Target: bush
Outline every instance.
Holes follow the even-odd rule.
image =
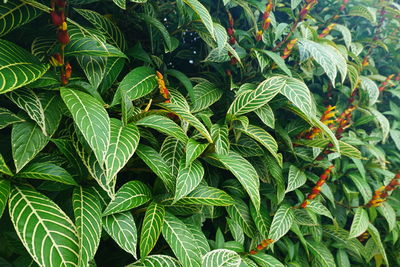
[[[354,0],[350,1],[312,0],[258,1],[218,0],[115,0],[111,1],[89,0],[8,0],[0,4],[0,261],[2,266],[357,266],[400,266],[400,193],[396,189],[400,183],[400,74],[399,31],[400,6],[396,1]]]

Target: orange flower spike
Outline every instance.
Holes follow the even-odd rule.
[[[302,208],[306,208],[310,202],[307,200],[305,200],[305,202],[304,200],[300,206]]]
[[[229,24],[233,29],[234,23],[234,21],[232,16],[230,12],[228,12],[228,18]]]
[[[264,247],[260,244],[258,245],[257,246],[257,250],[262,250]]]
[[[59,53],[57,53],[52,56],[51,55],[49,62],[50,60],[50,64],[54,67],[59,67],[63,65],[64,64],[63,59]]]
[[[263,30],[267,30],[269,28],[271,21],[270,17],[269,17],[265,19],[263,25]]]
[[[251,249],[250,254],[253,255],[257,254],[257,251],[253,250],[252,251]]]
[[[67,79],[71,79],[70,78],[72,74],[72,68],[70,64],[71,63],[67,63],[65,67],[65,75]]]
[[[256,33],[256,41],[261,41],[262,39],[263,32],[264,31],[260,30]]]
[[[369,57],[365,57],[362,63],[362,67],[365,67],[369,65],[368,58]]]

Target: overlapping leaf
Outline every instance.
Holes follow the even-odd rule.
[[[225,192],[219,189],[212,187],[200,185],[186,196],[182,197],[179,201],[176,202],[177,205],[198,205],[219,206],[229,206],[233,204],[233,199]]]
[[[204,174],[204,169],[200,161],[196,160],[191,163],[187,166],[185,160],[181,161],[176,181],[174,203],[191,192],[197,187],[203,178]]]
[[[352,238],[357,237],[364,233],[367,229],[368,228],[369,220],[368,214],[366,210],[360,207],[355,210],[355,212],[352,224],[350,230],[349,238]]]
[[[272,239],[275,243],[277,241],[287,233],[292,225],[294,218],[294,216],[293,211],[291,207],[285,204],[282,204],[278,209],[275,214],[272,221],[270,229],[268,238]]]
[[[39,179],[44,180],[55,181],[61,183],[71,185],[77,185],[76,181],[73,178],[65,169],[54,164],[49,162],[35,162],[37,163],[30,164],[23,169],[13,177],[17,178]]]
[[[2,215],[7,203],[11,189],[11,186],[10,181],[2,179],[0,179],[0,219]]]
[[[174,137],[186,144],[188,138],[181,128],[175,122],[168,118],[164,116],[156,115],[151,115],[143,118],[136,122],[136,125],[141,126],[143,126],[155,129],[161,132]]]
[[[165,207],[153,201],[147,208],[143,222],[141,233],[140,246],[140,255],[143,260],[149,254],[156,244],[163,227],[165,212]]]
[[[238,267],[241,263],[241,259],[239,255],[235,252],[231,250],[225,249],[217,249],[207,253],[207,254],[203,256],[202,261],[202,267]]]
[[[193,87],[194,97],[192,101],[192,107],[191,111],[194,112],[198,112],[207,108],[213,104],[220,99],[223,93],[224,92],[220,89],[214,84],[207,81],[200,83]]]

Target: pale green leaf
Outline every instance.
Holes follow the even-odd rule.
[[[307,180],[307,178],[304,172],[293,165],[291,165],[289,169],[288,180],[288,184],[285,193],[292,191],[304,185]]]
[[[188,141],[186,144],[186,161],[185,159],[186,167],[187,167],[196,159],[203,153],[208,146],[208,144],[206,144],[200,143],[195,140],[191,138]]]
[[[269,127],[273,129],[275,128],[275,116],[272,109],[271,108],[268,104],[265,104],[265,105],[259,108],[254,111],[255,113],[264,124]]]
[[[212,18],[210,14],[203,4],[202,4],[197,0],[183,0],[186,4],[192,8],[195,13],[199,16],[204,25],[207,29],[211,35],[213,39],[215,38],[214,35],[214,28]]]
[[[217,249],[209,252],[203,256],[202,261],[202,267],[238,267],[241,263],[241,259],[239,255],[235,252],[231,250],[225,249]]]
[[[282,204],[278,209],[275,214],[272,221],[269,233],[268,238],[273,240],[273,243],[277,241],[287,233],[292,225],[294,218],[292,207],[289,206],[285,204]]]

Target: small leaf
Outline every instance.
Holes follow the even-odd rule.
[[[351,227],[350,231],[349,238],[352,238],[360,236],[362,234],[367,230],[369,222],[368,214],[365,209],[364,209],[360,207],[356,209]]]
[[[272,221],[270,229],[268,238],[273,240],[275,242],[277,241],[287,233],[292,225],[294,218],[294,216],[293,211],[291,207],[285,204],[282,204],[278,209],[275,214]]]
[[[291,165],[289,169],[288,181],[288,185],[286,190],[285,193],[292,191],[298,188],[304,184],[307,180],[307,178],[304,172],[297,168],[296,166],[292,165]]]
[[[0,129],[2,129],[6,127],[15,123],[26,121],[22,118],[21,118],[13,113],[7,109],[0,107]]]
[[[199,16],[204,25],[207,29],[213,39],[215,39],[214,34],[214,28],[212,19],[210,14],[206,8],[197,0],[183,0],[186,4],[192,8],[195,13]]]
[[[141,232],[140,247],[140,255],[142,259],[146,258],[148,254],[149,254],[156,244],[163,227],[165,212],[165,208],[161,205],[153,202],[147,207],[143,223]]]
[[[214,142],[215,148],[216,153],[223,155],[227,155],[228,154],[230,149],[229,134],[229,130],[227,126],[228,125],[222,124],[224,125],[216,124],[212,125],[212,126],[210,130],[212,138]]]
[[[312,201],[308,204],[307,208],[316,213],[327,217],[332,219],[333,221],[333,217],[331,213],[328,208],[327,208],[323,205],[320,203],[316,201]]]
[[[0,153],[0,173],[1,173],[11,176],[13,175],[12,171],[10,170],[5,161],[2,155]]]
[[[187,167],[196,159],[203,153],[208,146],[208,144],[204,144],[200,143],[195,140],[191,138],[192,139],[189,139],[186,145],[186,161],[185,159],[186,167]]]
[[[277,66],[285,72],[285,74],[289,76],[290,77],[292,77],[292,74],[288,67],[287,67],[285,62],[284,59],[282,59],[280,55],[276,53],[266,50],[257,50],[259,51],[266,54],[269,57],[274,61]]]
[[[152,26],[156,28],[161,34],[164,40],[166,47],[166,48],[168,51],[172,51],[173,50],[171,38],[169,33],[166,27],[159,21],[157,19],[150,16],[146,14],[140,13],[142,14],[136,14],[136,15],[139,19],[144,20],[147,24]]]
[[[176,181],[175,194],[174,199],[174,203],[194,190],[199,184],[203,178],[204,174],[204,169],[200,161],[196,160],[192,162],[189,166],[186,166],[185,160],[181,161]]]
[[[220,89],[214,84],[207,81],[205,81],[200,83],[193,87],[194,97],[192,100],[192,106],[191,111],[194,112],[198,112],[203,110],[207,108],[219,100],[223,94],[223,91]]]
[[[136,125],[141,126],[152,128],[165,134],[172,136],[185,143],[187,142],[188,138],[180,126],[178,126],[175,122],[168,118],[164,116],[156,115],[150,115],[143,118],[136,122]]]
[[[217,249],[209,252],[203,256],[202,263],[202,267],[238,267],[241,263],[241,259],[239,255],[235,252],[231,250],[225,249]]]
[[[122,186],[115,195],[115,199],[111,201],[103,212],[103,216],[104,216],[129,210],[139,206],[147,202],[151,199],[151,191],[146,185],[139,181],[129,181]]]
[[[220,206],[228,206],[233,204],[233,200],[228,194],[221,190],[216,188],[202,185],[200,185],[186,196],[181,198],[180,200],[175,203],[178,205],[199,205]]]
[[[265,267],[284,267],[285,265],[283,264],[278,260],[272,256],[267,254],[262,253],[258,253],[258,254],[249,256],[260,266]]]
[[[254,111],[255,113],[264,124],[269,127],[273,129],[275,128],[275,116],[272,109],[271,108],[268,104],[265,104],[265,105],[259,108]]]
[[[320,266],[332,267],[336,267],[336,265],[333,256],[330,251],[324,244],[310,240],[308,240],[307,243],[308,249],[309,247],[312,253],[313,253],[317,260],[321,265]]]

